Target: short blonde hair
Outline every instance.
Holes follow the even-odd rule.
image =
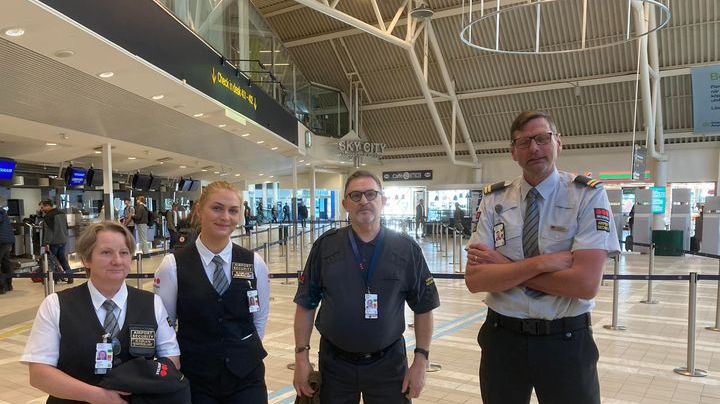
[[[117,222],[107,221],[101,221],[90,225],[83,231],[78,240],[75,247],[77,253],[83,263],[88,262],[97,243],[97,234],[102,231],[114,232],[123,235],[125,239],[125,244],[133,255],[135,251],[135,241],[132,235],[127,228]],[[91,271],[87,270],[88,274]]]
[[[241,205],[242,205],[243,201],[239,191],[235,186],[228,182],[224,181],[215,181],[203,188],[200,198],[196,201],[192,208],[191,221],[193,226],[197,227],[201,226],[199,210],[203,208],[210,194],[222,190],[228,190],[236,194]]]

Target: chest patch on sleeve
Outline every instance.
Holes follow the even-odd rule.
[[[495,248],[501,247],[505,245],[506,244],[505,227],[504,223],[499,223],[494,225],[493,229],[494,239]]]
[[[608,210],[603,208],[595,208],[594,211],[595,214],[596,228],[599,231],[603,231],[610,232],[610,216]]]

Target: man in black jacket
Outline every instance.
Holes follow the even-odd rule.
[[[12,283],[13,270],[10,258],[14,241],[14,235],[7,212],[4,208],[6,206],[6,202],[4,198],[0,198],[0,295],[13,290]]]
[[[57,258],[65,274],[68,275],[73,273],[69,265],[65,248],[68,236],[67,218],[65,214],[53,206],[53,202],[48,199],[40,202],[40,208],[44,215],[43,224],[43,243],[49,245],[51,254]],[[67,283],[73,283],[73,278],[67,277]]]

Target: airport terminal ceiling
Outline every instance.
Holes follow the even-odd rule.
[[[638,41],[601,49],[560,55],[501,55],[477,50],[462,43],[459,36],[462,25],[462,5],[470,2],[458,0],[428,0],[427,4],[434,12],[431,23],[465,118],[471,140],[478,154],[506,153],[507,149],[507,129],[516,114],[523,109],[543,108],[555,116],[567,148],[606,147],[629,147],[632,141],[638,59]],[[347,90],[349,73],[362,82],[361,130],[371,141],[386,143],[391,151],[386,158],[428,157],[446,155],[407,53],[401,47],[362,31],[292,0],[252,0],[284,43],[309,80]],[[662,77],[661,90],[666,143],[713,141],[693,132],[691,67],[718,63],[720,56],[720,2],[713,0],[662,1],[673,13],[669,25],[658,31],[659,64]],[[551,28],[545,31],[540,46],[547,50],[578,39],[576,27],[581,1],[562,1],[565,7],[547,8],[543,17]],[[591,1],[591,16],[595,23],[588,24],[587,41],[616,37],[623,32],[625,21],[616,21],[628,1]],[[451,133],[452,104],[440,95],[448,92],[441,77],[437,58],[430,52],[428,78],[446,134]],[[533,32],[534,20],[526,15],[508,13],[503,19],[507,43],[519,46]],[[338,11],[372,25],[380,26],[372,1],[330,1]],[[397,10],[406,3],[402,0],[376,1],[385,29],[390,27]],[[405,39],[406,17],[404,12],[391,33],[399,39]],[[644,138],[644,119],[639,106],[635,129],[639,138]],[[467,159],[467,148],[458,130],[456,155]],[[420,33],[414,50],[422,63],[423,37]],[[504,7],[533,2],[504,0]],[[484,1],[486,10],[494,11],[496,1]],[[476,9],[483,2],[474,1]]]
[[[271,168],[288,174],[298,150],[266,133],[227,117],[223,108],[154,67],[97,36],[73,27],[66,19],[40,8],[37,1],[10,0],[0,3],[0,29],[23,25],[27,32],[19,39],[0,34],[0,125],[0,136],[5,154],[28,162],[56,164],[71,160],[98,165],[97,148],[110,139],[117,154],[113,162],[120,171],[151,170],[165,176],[204,175],[200,168],[257,179],[258,173]],[[435,12],[430,24],[451,79],[473,149],[482,160],[483,155],[502,155],[507,152],[507,128],[518,111],[530,108],[544,108],[556,117],[566,149],[622,148],[629,151],[635,129],[637,139],[643,139],[645,122],[639,107],[635,118],[637,41],[601,49],[561,55],[501,55],[472,49],[460,41],[462,0],[429,0],[428,5]],[[253,0],[307,79],[348,93],[351,77],[360,83],[361,135],[374,142],[387,144],[385,162],[448,156],[405,50],[305,6],[306,0]],[[693,132],[691,67],[717,64],[720,60],[720,4],[713,0],[660,1],[672,10],[670,24],[658,32],[658,42],[665,143],[717,142],[717,137]],[[442,126],[450,142],[452,108],[438,58],[429,51],[428,78]],[[545,16],[555,28],[543,36],[542,46],[547,49],[575,40],[569,21],[576,19],[576,7],[556,8]],[[378,24],[372,1],[330,0],[343,13],[370,24]],[[522,43],[521,36],[531,31],[532,21],[512,13],[505,22],[508,43]],[[588,30],[588,37],[598,40],[619,35],[623,24],[616,21]],[[403,0],[376,1],[384,26],[389,27]],[[626,1],[610,0],[592,17],[601,23],[616,15]],[[454,153],[458,160],[470,161],[468,147],[458,124]],[[405,39],[406,13],[399,15],[392,35]],[[423,32],[419,33],[414,50],[422,64]],[[117,74],[111,78],[100,78],[97,74],[113,69]],[[504,0],[504,8],[528,1]],[[494,8],[495,1],[484,1],[487,10]],[[150,98],[161,93],[166,97],[158,101]],[[554,0],[575,4],[576,0]],[[73,51],[70,57],[60,51]]]

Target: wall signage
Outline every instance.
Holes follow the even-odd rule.
[[[249,104],[254,109],[252,110],[257,110],[257,99],[254,94],[249,93],[246,89],[241,87],[237,84],[230,78],[224,76],[222,72],[216,71],[214,67],[212,68],[211,79],[213,85],[219,85],[224,87],[235,95],[239,99]]]
[[[338,149],[342,157],[351,158],[358,157],[356,156],[373,157],[378,158],[382,156],[387,145],[383,143],[375,143],[358,140],[341,140],[338,144]]]
[[[433,179],[433,170],[415,170],[413,171],[383,171],[383,181],[408,181],[429,180]]]
[[[720,65],[701,67],[691,69],[693,99],[694,133],[720,133]]]

